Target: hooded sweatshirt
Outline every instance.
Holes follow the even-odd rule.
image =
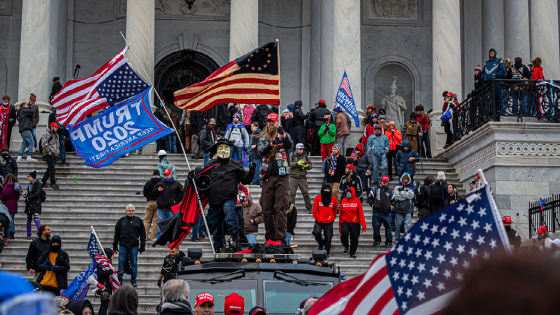
[[[417,152],[411,149],[411,145],[409,140],[404,140],[402,143],[402,150],[398,151],[395,158],[396,174],[398,175],[402,174],[406,172],[413,176],[415,172],[414,162],[419,161],[420,157]],[[416,161],[412,162],[409,161],[410,157],[414,157]]]
[[[326,192],[326,188],[331,189],[328,184],[324,184],[319,195],[315,197],[313,204],[313,209],[312,211],[314,219],[319,223],[332,223],[335,219],[337,215],[337,211],[338,205],[336,197],[332,196],[332,191]]]
[[[341,201],[340,208],[339,227],[339,231],[341,234],[341,225],[343,222],[352,223],[360,223],[364,232],[366,231],[366,223],[362,205],[361,201],[355,195],[355,191],[353,187],[349,187],[347,191],[351,191],[352,195],[352,198],[347,198],[345,194]]]
[[[359,157],[356,161],[352,161],[352,163],[355,167],[356,169],[356,173],[365,173],[368,171],[373,171],[374,169],[374,164],[372,155],[368,154],[365,154],[363,146],[360,142],[356,147],[356,150],[360,152],[361,153]]]
[[[535,67],[534,67],[531,78],[533,80],[544,80],[543,68],[541,66],[537,66]]]
[[[67,274],[70,268],[69,258],[67,253],[61,249],[62,242],[61,241],[61,236],[55,235],[51,238],[49,249],[41,254],[37,262],[37,267],[35,271],[40,273],[37,279],[37,282],[43,285],[51,285],[55,282],[52,280],[56,280],[57,287],[62,290],[67,288]],[[59,242],[58,252],[53,252],[53,242]],[[51,268],[50,264],[56,266]]]
[[[248,191],[247,193],[248,205],[242,205],[243,211],[244,225],[245,233],[258,233],[258,224],[264,223],[262,208],[257,204],[252,201],[252,197]],[[250,221],[253,220],[253,223]]]
[[[108,314],[113,315],[137,315],[138,301],[138,295],[137,290],[129,286],[122,286],[117,289],[110,300],[108,310]]]
[[[390,127],[384,134],[389,140],[390,151],[391,150],[397,150],[396,146],[401,144],[402,139],[402,135],[400,131],[397,129],[395,123],[391,121],[388,126],[394,125],[395,127],[393,131],[391,131]]]
[[[173,171],[173,177],[175,181],[177,178],[176,169],[174,165],[168,160],[167,156],[163,156],[160,160],[158,167],[158,171],[159,169],[161,179],[164,180],[164,173],[166,169],[169,169]]]
[[[81,315],[84,308],[89,306],[91,308],[92,312],[93,313],[94,313],[94,309],[91,302],[87,299],[83,300],[72,301],[66,305],[66,309],[70,311],[75,314]]]
[[[413,206],[414,202],[415,190],[414,185],[410,182],[406,184],[403,183],[403,179],[406,175],[410,179],[410,175],[405,172],[400,178],[399,182],[394,188],[393,192],[393,196],[395,201],[395,205],[393,211],[396,213],[413,213]]]
[[[489,58],[486,62],[482,70],[482,77],[484,82],[488,82],[494,79],[502,79],[506,77],[507,73],[505,66],[502,59],[497,57],[497,56],[497,52],[493,49],[490,49],[489,53],[493,50],[496,54],[495,58]]]

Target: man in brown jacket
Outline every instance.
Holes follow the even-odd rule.
[[[341,154],[346,155],[346,143],[345,145],[347,139],[350,134],[350,132],[346,115],[342,111],[342,107],[337,104],[333,110],[337,113],[335,117],[336,136],[336,142],[340,144],[341,148]]]
[[[260,206],[252,201],[252,197],[248,191],[245,197],[245,193],[241,193],[240,200],[242,204],[243,211],[244,225],[244,230],[249,243],[254,245],[256,242],[258,231],[258,225],[264,222],[263,218],[262,209]]]

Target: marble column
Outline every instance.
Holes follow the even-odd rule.
[[[230,51],[229,56],[231,61],[249,52],[258,47],[258,0],[235,0],[231,2],[230,31]]]
[[[505,46],[504,57],[510,58],[512,61],[517,57],[521,57],[524,63],[529,62],[530,54],[530,35],[529,12],[529,0],[508,0],[504,2],[505,42]]]
[[[559,35],[558,4],[556,0],[531,0],[531,58],[540,57],[542,60],[542,66],[544,70],[544,75],[546,79],[560,79],[560,58]]]
[[[488,53],[491,48],[497,49],[497,56],[500,58],[505,58],[504,53],[504,46],[505,48],[504,39],[505,36],[504,31],[504,0],[482,0],[482,63],[489,59]]]
[[[332,97],[334,101],[342,76],[345,70],[348,76],[355,104],[357,109],[362,109],[362,97],[361,54],[361,34],[360,30],[361,24],[361,11],[360,0],[334,0],[333,25],[333,46]],[[331,101],[327,99],[327,104]]]
[[[482,44],[481,40],[482,34],[481,30],[482,24],[481,17],[482,13],[481,0],[469,0],[463,2],[463,36],[462,40],[463,46],[463,52],[462,56],[464,65],[463,78],[464,82],[463,87],[463,95],[466,95],[474,89],[474,70],[477,65],[481,65],[482,67],[484,61],[480,59],[482,52]],[[442,109],[440,104],[439,106],[434,108],[434,110]],[[441,92],[439,98],[435,100],[441,100]]]
[[[310,16],[311,20],[310,31],[310,100],[309,109],[314,108],[315,104],[321,97],[321,55],[321,0],[311,0],[311,5]]]
[[[320,80],[320,89],[319,98],[326,101],[328,108],[332,109],[335,93],[333,90],[333,82],[334,78],[333,69],[333,48],[334,42],[333,38],[334,16],[334,0],[321,0],[321,29],[320,34],[321,38],[320,43],[320,62],[321,68],[320,77],[316,79]]]
[[[458,94],[458,98],[462,99],[461,91],[462,87],[461,70],[461,27],[460,0],[433,0],[433,94],[433,104],[432,108],[437,109],[441,107],[442,93],[444,90],[451,91]]]
[[[154,78],[154,69],[155,65],[154,61],[155,55],[155,5],[153,0],[127,0],[127,6],[126,29],[126,36],[127,40],[131,45],[139,61],[138,62],[130,50],[127,53],[127,58],[139,74],[147,80],[153,82]],[[139,63],[140,62],[147,73],[147,78]]]

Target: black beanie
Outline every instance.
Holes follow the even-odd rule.
[[[5,146],[1,148],[1,151],[9,151],[9,148],[6,146]]]
[[[414,118],[415,120],[417,116],[415,112],[412,112],[410,115],[410,119]]]
[[[35,179],[37,178],[37,173],[36,171],[32,171],[28,173],[28,176],[30,176]]]
[[[153,176],[158,175],[156,176],[160,176],[161,175],[159,170],[154,170],[153,172]]]
[[[424,109],[422,105],[420,104],[415,107],[415,111],[423,111]]]

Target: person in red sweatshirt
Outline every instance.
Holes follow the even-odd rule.
[[[325,183],[321,189],[321,193],[314,199],[312,212],[315,222],[312,234],[314,235],[319,246],[318,249],[327,251],[327,258],[330,253],[331,241],[333,235],[333,223],[337,215],[338,202],[336,197],[332,195],[332,191],[330,185]],[[322,232],[324,232],[324,239],[322,236]]]
[[[360,199],[356,197],[354,187],[349,187],[345,192],[344,198],[341,201],[340,208],[339,227],[339,231],[341,235],[341,242],[344,247],[344,254],[350,254],[350,258],[356,258],[355,254],[357,249],[360,232],[360,224],[364,232],[366,231],[366,223],[362,205]],[[351,243],[349,247],[348,239],[349,235]]]

